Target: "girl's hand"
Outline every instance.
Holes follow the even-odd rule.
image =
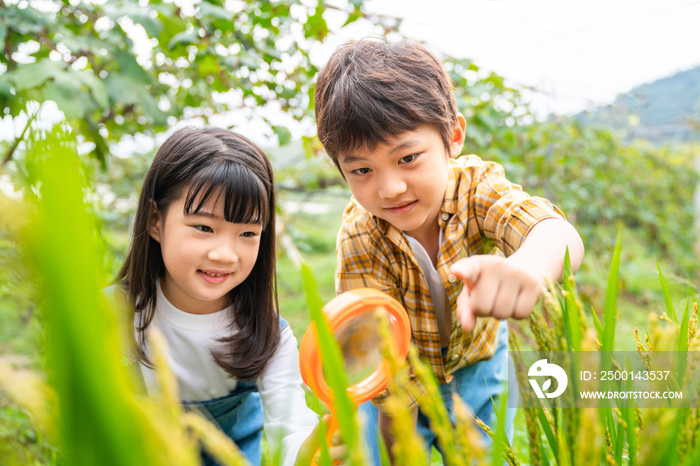
[[[492,316],[499,319],[505,319],[509,318],[524,319],[530,315],[542,294],[545,284],[544,277],[529,270],[517,262],[497,256],[489,255],[478,255],[459,260],[452,265],[451,271],[454,276],[464,282],[464,288],[457,299],[456,310],[457,316],[464,330],[470,332],[474,330],[477,316]]]
[[[303,443],[299,451],[295,465],[298,466],[307,466],[320,464],[319,431],[322,422],[327,431],[330,419],[330,415],[326,414]],[[330,443],[329,450],[330,457],[333,464],[345,460],[348,456],[347,446],[343,444],[339,430],[334,433]]]

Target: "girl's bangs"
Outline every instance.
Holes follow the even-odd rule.
[[[270,218],[268,191],[262,181],[254,173],[244,166],[236,163],[214,164],[197,173],[191,180],[186,196],[184,210],[187,215],[196,215],[206,206],[217,210],[223,194],[223,208],[224,218],[227,222],[243,224],[250,223],[261,224],[265,230]]]

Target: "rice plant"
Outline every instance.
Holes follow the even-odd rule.
[[[66,133],[58,132],[39,136],[27,151],[36,182],[35,198],[25,199],[23,214],[31,218],[22,234],[24,256],[41,290],[46,342],[48,381],[25,377],[6,365],[0,365],[0,387],[31,414],[36,425],[59,444],[60,464],[129,466],[136,464],[199,465],[199,448],[204,448],[223,465],[246,464],[234,444],[204,418],[178,408],[177,386],[164,361],[165,350],[156,333],[152,342],[160,371],[161,395],[148,402],[134,397],[132,383],[120,360],[123,348],[118,321],[98,291],[107,284],[94,224],[84,204],[84,185],[74,140]],[[539,400],[530,389],[520,391],[529,448],[527,457],[518,457],[506,438],[504,420],[506,398],[495,408],[499,422],[493,431],[476,418],[460,399],[454,399],[455,420],[450,420],[429,367],[422,362],[415,348],[410,349],[408,361],[396,367],[388,407],[395,419],[393,453],[396,464],[418,466],[430,462],[409,416],[407,385],[409,366],[426,389],[420,405],[431,421],[442,447],[445,465],[511,464],[589,466],[600,465],[700,465],[700,411],[698,407],[700,364],[694,355],[700,350],[698,304],[691,289],[683,309],[675,309],[664,277],[659,267],[660,284],[665,297],[666,313],[650,314],[648,330],[635,332],[639,357],[649,371],[657,370],[662,352],[674,355],[672,375],[662,383],[667,389],[687,389],[683,408],[604,405],[596,408],[566,408],[567,398]],[[551,284],[539,308],[526,320],[536,351],[546,354],[551,352],[612,354],[615,347],[617,298],[621,244],[618,238],[610,269],[602,320],[592,313],[593,328],[587,327],[585,311],[567,260],[562,284]],[[325,321],[311,270],[301,265],[308,304],[324,358],[324,371],[335,394],[334,409],[344,442],[350,447],[349,464],[360,465],[367,463],[354,407],[346,392],[348,384],[341,353]],[[617,371],[629,368],[629,362],[601,356],[594,370]],[[527,370],[515,360],[516,377],[527,388]],[[511,331],[511,352],[516,357],[524,343]],[[493,448],[483,448],[480,428],[493,438]],[[387,329],[383,328],[385,353],[392,351]],[[610,381],[624,388],[632,388],[631,382]],[[326,453],[321,462],[330,463]]]

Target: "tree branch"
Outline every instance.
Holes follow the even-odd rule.
[[[25,127],[20,136],[16,138],[12,145],[9,149],[4,158],[0,167],[4,167],[12,159],[13,155],[19,144],[23,140],[26,133],[29,128],[38,115],[41,109],[41,104],[36,112],[29,118]]]

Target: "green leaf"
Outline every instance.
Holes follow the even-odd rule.
[[[203,75],[215,75],[219,73],[220,69],[219,65],[213,51],[212,51],[202,56],[197,58],[195,62],[199,68],[199,72]]]
[[[596,312],[594,308],[591,305],[592,316],[597,335],[597,337],[599,341],[603,339],[603,334],[604,334],[602,325],[601,324]]]
[[[149,37],[158,38],[163,30],[163,24],[158,17],[153,18],[149,15],[149,11],[143,12],[133,12],[128,14],[128,16],[134,23],[139,24],[144,28],[147,33]]]
[[[349,14],[347,19],[343,25],[340,27],[344,27],[356,21],[362,17],[362,14],[360,10],[356,9],[351,13]]]
[[[688,331],[691,295],[693,294],[692,288],[689,287],[688,294],[678,338],[677,350],[678,364],[678,377],[677,379],[679,386],[682,386],[686,370],[688,353]]]
[[[42,297],[42,322],[45,333],[50,382],[57,395],[57,408],[62,412],[57,426],[61,442],[61,459],[68,464],[98,464],[106,466],[123,466],[141,464],[158,465],[175,464],[179,459],[184,464],[187,457],[178,458],[170,448],[183,452],[178,445],[166,445],[164,432],[157,433],[152,414],[147,415],[134,398],[126,368],[120,361],[121,354],[116,321],[99,290],[107,284],[107,276],[102,267],[103,255],[96,243],[95,220],[87,212],[84,200],[85,183],[81,176],[75,141],[65,134],[48,133],[46,139],[34,143],[28,157],[38,160],[42,194],[22,246],[41,285]]]
[[[144,115],[153,123],[159,126],[163,126],[167,124],[167,114],[160,109],[155,99],[145,87],[142,83],[133,80],[131,77],[113,72],[109,74],[105,80],[105,85],[109,96],[112,102],[119,103],[125,106],[133,105],[137,104],[141,106]]]
[[[34,63],[22,65],[15,70],[5,74],[5,78],[13,82],[17,91],[19,92],[29,88],[38,87],[51,78],[65,71],[57,62],[54,62],[47,58],[44,58]]]
[[[501,397],[500,408],[496,410],[497,423],[495,436],[493,440],[493,447],[492,466],[499,466],[503,464],[504,458],[504,444],[508,444],[508,439],[506,433],[506,419],[508,410],[507,399],[508,397],[506,392]],[[495,401],[491,398],[492,404]]]
[[[182,31],[174,36],[169,42],[167,48],[172,49],[178,45],[178,44],[187,45],[195,43],[198,39],[198,36],[196,30],[192,30],[194,31],[188,32]]]
[[[87,139],[95,144],[95,149],[89,154],[91,155],[100,162],[102,169],[105,170],[107,166],[106,157],[109,152],[109,149],[106,141],[99,132],[96,124],[88,118],[83,118],[80,123],[80,127],[81,131],[86,138]]]
[[[14,97],[11,92],[11,89],[13,89],[13,85],[7,80],[5,76],[0,75],[0,97],[2,98],[11,99]]]
[[[66,120],[69,121],[82,118],[89,109],[89,100],[85,99],[85,95],[80,86],[80,82],[71,78],[70,73],[62,72],[55,76],[53,81],[47,83],[44,87],[44,95],[45,99],[54,101],[60,110],[64,113]]]
[[[558,445],[557,440],[552,430],[548,420],[544,412],[544,408],[538,408],[537,413],[539,421],[544,433],[548,440],[548,442],[553,454],[553,458],[559,458]]]
[[[355,407],[347,392],[348,385],[341,350],[328,325],[322,310],[323,306],[319,296],[317,286],[311,270],[306,264],[302,263],[301,267],[304,289],[308,305],[318,338],[319,352],[322,356],[323,373],[327,384],[333,391],[335,399],[335,412],[337,416],[342,437],[345,443],[349,449],[359,448],[359,435],[355,412]]]
[[[109,103],[108,94],[103,81],[92,73],[87,71],[81,71],[75,72],[70,73],[72,77],[78,80],[89,88],[93,98],[100,108],[106,109],[109,108]]]
[[[163,25],[163,29],[159,37],[160,46],[163,48],[163,52],[167,53],[171,47],[169,44],[175,36],[185,30],[188,23],[182,19],[179,15],[175,15],[169,11],[163,12],[164,5],[158,5],[160,11],[159,12],[158,17]]]
[[[582,331],[579,317],[579,308],[576,299],[576,288],[571,267],[568,246],[565,252],[563,271],[563,287],[566,294],[563,309],[563,315],[568,331],[568,342],[571,350],[576,351],[581,351]]]
[[[291,133],[286,127],[282,126],[273,126],[273,132],[277,135],[279,142],[280,146],[284,146],[288,144],[291,140]]]
[[[233,21],[235,14],[231,12],[220,6],[215,5],[206,1],[204,1],[198,5],[202,16],[202,19],[215,18],[228,21]]]
[[[668,287],[667,283],[662,273],[659,265],[657,260],[657,267],[664,297],[665,304],[668,316],[676,323],[678,323],[678,321],[672,301]]]
[[[112,102],[121,104],[126,106],[139,103],[139,88],[143,88],[143,84],[136,81],[127,75],[120,74],[116,72],[112,72],[105,78],[104,83],[108,94]]]
[[[611,264],[605,298],[604,323],[603,331],[604,332],[602,352],[611,352],[614,348],[614,342],[616,319],[617,303],[617,299],[619,284],[619,275],[621,244],[621,233],[618,233],[615,247]],[[603,364],[611,363],[608,358],[604,358]]]
[[[140,82],[144,84],[153,84],[153,80],[143,67],[139,65],[134,55],[124,50],[119,50],[114,53],[114,58],[119,67],[119,72],[123,75],[127,76],[134,81]]]
[[[327,24],[323,16],[325,6],[323,1],[319,0],[318,4],[313,15],[309,17],[304,27],[304,34],[305,38],[313,38],[319,41],[323,41],[328,34],[328,29]]]

